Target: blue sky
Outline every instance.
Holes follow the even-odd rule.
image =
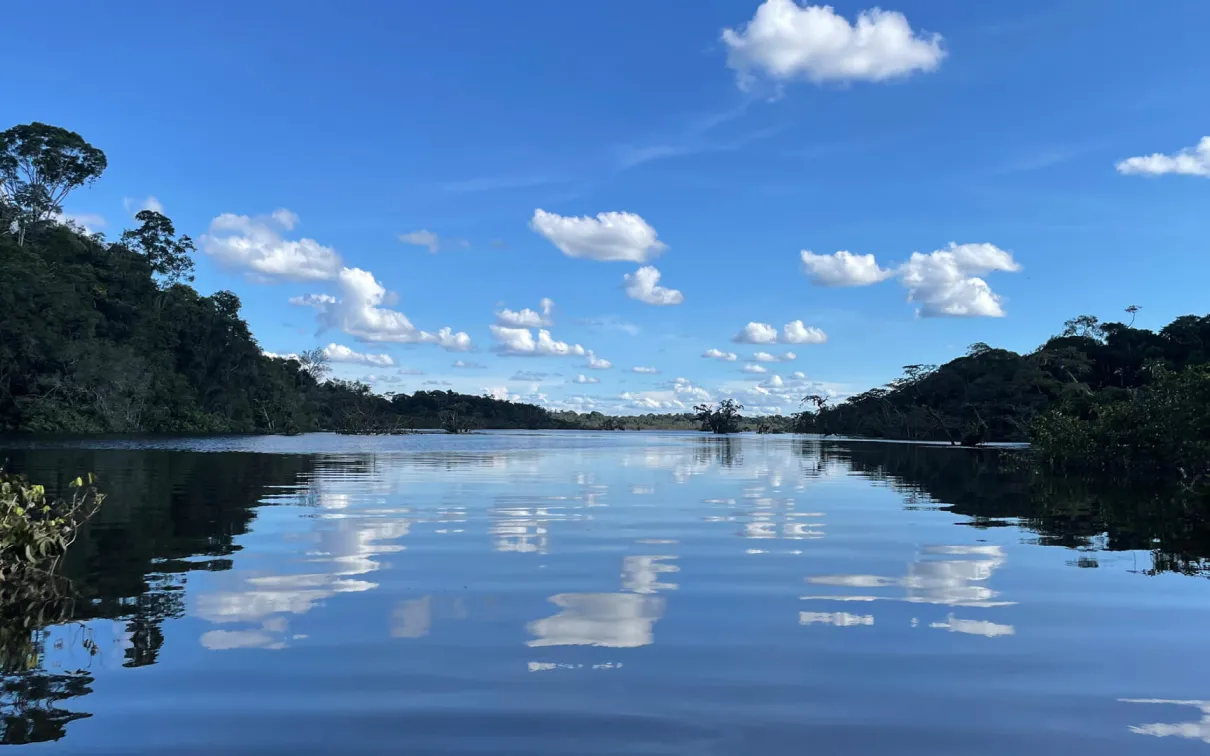
[[[1116,318],[1128,304],[1141,305],[1139,324],[1158,327],[1180,314],[1206,312],[1210,192],[1210,102],[1205,95],[1210,5],[1199,0],[972,3],[965,0],[901,0],[876,16],[865,3],[837,2],[832,10],[781,0],[565,2],[195,3],[68,3],[51,12],[42,2],[7,3],[5,20],[16,29],[56,25],[54,48],[39,34],[12,35],[0,51],[5,70],[35,70],[7,79],[3,126],[37,120],[71,128],[108,153],[110,167],[97,185],[68,197],[67,212],[114,239],[149,198],[199,243],[197,288],[234,290],[263,349],[280,354],[332,344],[334,356],[384,364],[335,363],[339,377],[373,376],[378,391],[439,388],[510,395],[560,408],[650,412],[733,395],[756,411],[794,411],[798,397],[820,387],[843,395],[888,381],[907,363],[946,361],[975,341],[1021,350],[1034,348],[1076,313]],[[703,357],[710,349],[737,356],[734,361]]]

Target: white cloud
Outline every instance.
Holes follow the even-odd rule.
[[[298,360],[299,355],[295,353],[276,353],[267,351],[263,351],[262,354],[266,357],[273,359],[294,360]]]
[[[393,358],[387,354],[381,354],[359,353],[346,346],[330,342],[323,350],[324,355],[331,362],[361,364],[375,366],[391,366],[395,364]]]
[[[663,287],[658,285],[661,275],[660,271],[653,266],[642,266],[633,274],[624,275],[627,295],[631,298],[648,304],[660,306],[681,304],[684,300],[684,296],[680,291]]]
[[[773,344],[777,343],[777,330],[770,325],[756,322],[749,322],[743,329],[734,336],[732,340],[737,343],[758,344]]]
[[[785,387],[785,382],[780,376],[775,374],[765,381],[759,384],[760,387],[767,389],[779,389]]]
[[[800,320],[784,324],[781,341],[788,344],[818,344],[825,343],[828,338],[826,333],[817,327],[807,326]]]
[[[291,230],[297,222],[297,216],[287,210],[279,209],[268,217],[260,216],[254,217],[225,213],[211,220],[208,232],[200,238],[202,249],[224,267],[244,271],[256,277],[287,280],[331,280],[341,273],[342,262],[339,254],[333,249],[308,238],[289,240],[282,238],[279,230]]]
[[[777,83],[802,77],[813,82],[880,81],[908,75],[914,72],[935,70],[945,55],[940,35],[917,35],[903,14],[877,8],[859,13],[854,25],[828,6],[801,6],[794,0],[765,0],[743,29],[724,29],[721,38],[728,49],[728,66],[736,71],[740,88],[748,88],[762,73]]]
[[[507,387],[484,387],[482,391],[493,398],[502,401],[517,401],[521,398],[518,395],[511,393]]]
[[[612,368],[612,363],[605,359],[599,357],[591,350],[587,352],[588,361],[586,366],[592,369],[598,369],[600,370]]]
[[[504,354],[522,356],[565,356],[590,354],[582,346],[554,340],[548,330],[539,328],[537,340],[529,328],[517,328],[491,324],[489,328],[493,336],[499,343],[497,349]]]
[[[139,211],[148,210],[163,214],[164,210],[162,205],[156,197],[149,196],[143,199],[124,197],[122,201],[124,210],[132,217],[136,215]]]
[[[87,234],[93,234],[106,225],[106,220],[103,216],[93,213],[85,213],[66,212],[53,214],[49,219],[63,225],[71,225],[83,230]]]
[[[785,324],[780,334],[771,324],[750,322],[731,339],[737,343],[768,345],[779,343],[792,344],[818,344],[826,342],[828,337],[825,332],[818,328],[804,325],[801,319]],[[753,358],[763,361],[775,361],[796,359],[797,355],[792,352],[786,352],[780,360],[769,353],[757,353],[774,359]]]
[[[460,360],[456,360],[452,366],[459,369],[484,369],[486,366],[477,362]]]
[[[644,263],[666,249],[667,245],[658,240],[656,231],[639,215],[627,212],[602,212],[594,218],[589,216],[566,217],[536,209],[530,224],[534,231],[545,237],[565,254],[574,258],[584,258],[602,261],[626,261]]]
[[[762,351],[752,354],[752,359],[758,362],[775,363],[786,361],[794,361],[798,356],[793,352],[787,351],[781,355],[777,355]]]
[[[525,308],[519,311],[511,311],[506,308],[496,312],[497,321],[500,325],[517,328],[533,328],[553,325],[552,317],[554,302],[549,298],[543,298],[540,302],[540,312]]]
[[[822,286],[835,287],[847,287],[866,286],[880,282],[892,276],[894,272],[879,267],[873,254],[858,255],[842,250],[829,255],[815,254],[808,250],[802,250],[801,257],[805,271],[812,283]]]
[[[595,377],[590,377],[580,374],[575,377],[571,382],[578,384],[595,384],[600,383],[600,379]]]
[[[430,253],[435,253],[439,251],[441,246],[441,241],[437,234],[425,229],[414,231],[414,232],[399,234],[398,237],[401,242],[411,245],[427,247]]]
[[[1119,173],[1126,174],[1157,175],[1172,174],[1210,177],[1210,136],[1206,136],[1201,139],[1196,147],[1185,148],[1171,155],[1156,153],[1145,156],[1131,157],[1117,163],[1116,168]]]
[[[300,219],[296,213],[284,208],[278,208],[271,213],[271,218],[286,230],[292,230],[298,223]],[[149,198],[153,203],[155,198]],[[154,203],[158,206],[158,202]]]
[[[1010,253],[990,244],[956,244],[951,242],[947,248],[926,254],[914,252],[908,262],[902,265],[898,271],[902,284],[909,289],[909,301],[920,304],[919,314],[923,317],[969,316],[1001,317],[1005,315],[1001,299],[980,276],[994,271],[1015,272],[1021,270]]]
[[[468,351],[471,347],[470,337],[464,332],[455,332],[449,327],[441,328],[435,334],[417,329],[403,313],[380,306],[386,298],[386,290],[370,272],[357,268],[342,268],[337,277],[342,294],[339,298],[325,294],[314,294],[292,298],[290,303],[314,307],[319,311],[321,323],[326,327],[338,329],[351,336],[367,342],[418,343],[436,344],[450,351]]]
[[[701,401],[710,401],[711,397],[710,392],[705,389],[695,385],[688,380],[682,377],[677,377],[673,382],[672,389],[678,400],[690,402]]]
[[[636,366],[631,368],[631,372],[642,374],[658,374],[659,370],[654,367]]]
[[[756,363],[746,363],[742,372],[756,374],[763,374],[768,372],[764,366]]]
[[[729,362],[733,362],[737,360],[737,354],[730,352],[724,352],[721,350],[715,348],[711,348],[702,354],[702,358],[716,359]]]

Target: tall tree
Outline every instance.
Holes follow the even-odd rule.
[[[178,238],[172,221],[161,213],[153,210],[141,210],[135,217],[141,224],[138,228],[124,231],[120,241],[129,248],[144,255],[155,273],[159,274],[169,284],[193,280],[194,264],[191,255],[196,250],[192,240],[187,234]]]
[[[0,193],[10,205],[16,208],[18,246],[23,246],[28,228],[62,211],[62,202],[72,190],[96,180],[108,166],[104,152],[86,142],[78,133],[34,121],[29,124],[16,126],[0,133]]]

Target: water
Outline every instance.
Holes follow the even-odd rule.
[[[1078,482],[1033,482],[986,453],[898,444],[633,433],[497,433],[467,436],[241,438],[0,443],[12,466],[49,485],[95,470],[110,498],[66,565],[77,595],[62,619],[35,633],[36,669],[6,677],[2,705],[3,742],[40,742],[30,752],[132,754],[408,753],[575,754],[1210,754],[1210,565],[1210,524],[1155,495],[1090,491]],[[6,627],[6,644],[29,638]]]

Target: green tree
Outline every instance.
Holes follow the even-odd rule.
[[[104,153],[87,142],[78,134],[59,127],[34,122],[29,124],[16,126],[0,133],[0,194],[16,209],[17,237],[18,246],[24,246],[28,229],[62,211],[62,203],[72,190],[95,181],[108,166]]]
[[[169,284],[193,280],[194,265],[192,255],[196,247],[188,234],[178,238],[172,221],[161,213],[151,210],[142,210],[134,216],[141,224],[138,228],[124,231],[121,237],[121,243],[141,254],[147,259],[155,273],[161,276]]]

